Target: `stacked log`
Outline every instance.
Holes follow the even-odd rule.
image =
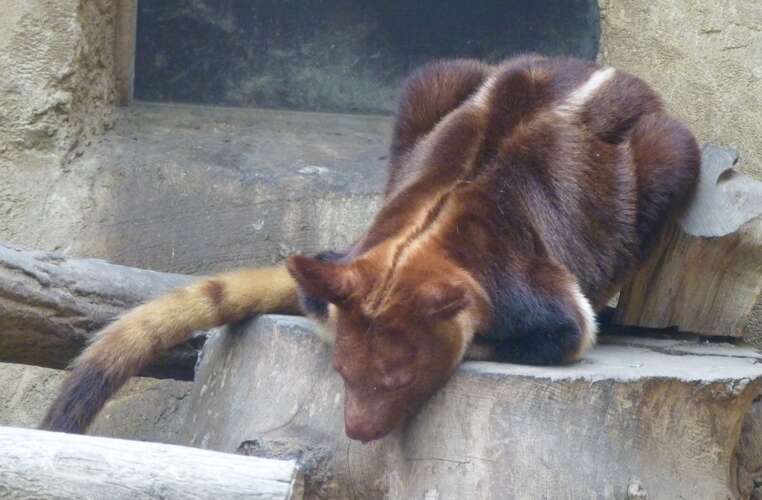
[[[301,476],[294,461],[275,460],[215,452],[180,446],[58,433],[0,426],[0,495],[6,498],[53,498],[62,500],[97,499],[124,500],[159,498],[184,499],[229,499],[298,500],[302,498],[300,491]]]
[[[684,214],[662,234],[652,255],[622,290],[614,319],[617,324],[650,328],[676,328],[681,331],[707,336],[736,337],[758,342],[762,336],[762,183],[737,172],[733,167],[738,159],[737,153],[730,149],[707,146],[703,149],[702,172],[695,197]]]

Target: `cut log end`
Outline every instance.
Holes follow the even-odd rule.
[[[733,150],[705,145],[702,155],[702,172],[697,191],[685,214],[663,232],[653,253],[623,289],[613,321],[621,325],[657,328],[677,327],[680,331],[709,336],[734,337],[750,340],[761,338],[762,310],[757,305],[762,299],[762,183],[739,173],[733,167],[739,155]]]

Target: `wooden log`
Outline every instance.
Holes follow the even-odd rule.
[[[239,452],[270,458],[298,457],[305,473],[305,495],[309,498],[480,500],[529,499],[626,499],[629,489],[646,492],[648,500],[749,498],[735,494],[736,489],[751,487],[758,473],[755,443],[738,444],[742,421],[762,388],[762,355],[753,349],[723,343],[604,335],[582,362],[560,367],[537,367],[502,363],[464,362],[445,386],[399,429],[380,441],[364,445],[345,437],[343,413],[344,382],[331,366],[332,352],[315,334],[316,325],[304,318],[266,315],[211,337],[204,347],[191,396],[184,443],[218,451]],[[738,455],[744,458],[745,479],[737,475]]]
[[[172,445],[75,435],[9,427],[0,427],[0,495],[4,498],[105,499],[222,499],[297,500],[301,498],[301,477],[295,462],[242,456]]]
[[[614,322],[623,325],[658,328],[675,327],[682,331],[711,336],[748,337],[762,335],[757,331],[762,325],[756,315],[762,314],[762,224],[762,183],[739,173],[732,168],[739,158],[734,150],[705,145],[702,154],[702,172],[695,197],[685,214],[667,228],[660,238],[657,249],[623,289],[614,317]]]
[[[116,0],[114,20],[115,25],[114,48],[114,66],[115,86],[117,97],[117,105],[122,106],[129,106],[133,100],[137,23],[137,0]]]
[[[92,259],[66,259],[58,255],[40,251],[26,251],[0,244],[0,361],[30,364],[63,369],[83,348],[87,340],[103,326],[124,311],[150,298],[191,281],[193,277],[130,268]],[[199,345],[199,341],[179,347],[145,372],[149,375],[191,379]]]

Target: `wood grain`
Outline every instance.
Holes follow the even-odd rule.
[[[616,324],[656,328],[677,327],[682,331],[711,336],[741,337],[756,334],[748,325],[753,322],[754,308],[762,297],[762,183],[739,173],[733,167],[739,157],[734,150],[705,145],[703,152],[701,177],[695,197],[685,213],[661,235],[656,250],[622,290],[614,319]]]
[[[4,498],[108,499],[245,499],[274,500],[299,499],[301,477],[295,462],[267,459],[215,452],[180,446],[67,434],[0,426],[0,495]]]
[[[194,277],[130,268],[92,259],[67,259],[59,255],[41,251],[22,250],[0,244],[0,361],[29,364],[55,368],[65,368],[74,357],[80,353],[89,338],[102,327],[124,311],[173,288],[189,283]],[[191,379],[198,350],[192,345],[184,343],[146,373],[156,376]]]

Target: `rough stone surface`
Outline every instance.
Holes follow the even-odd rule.
[[[89,432],[93,435],[179,444],[181,436],[180,432],[189,408],[191,382],[145,378],[133,378],[106,406],[96,419]],[[66,375],[66,371],[19,364],[0,363],[0,425],[7,426],[36,428],[42,420],[45,412],[55,397],[59,387]]]
[[[607,63],[641,76],[659,90],[675,113],[687,121],[701,142],[723,144],[737,148],[741,154],[739,170],[762,179],[762,121],[760,117],[760,97],[762,90],[762,4],[757,0],[724,0],[712,2],[688,0],[599,0],[601,11],[601,59]]]
[[[762,349],[762,296],[760,299],[753,308],[750,315],[750,319],[744,330],[744,338],[748,339],[749,342]]]
[[[741,439],[737,455],[738,463],[738,476],[737,481],[743,498],[762,499],[762,398],[758,398],[754,402],[743,423]]]
[[[123,111],[113,130],[105,134],[71,165],[71,173],[60,180],[50,193],[46,211],[46,231],[34,241],[34,247],[59,249],[66,255],[104,258],[116,263],[171,272],[195,273],[227,269],[241,265],[270,264],[295,251],[317,251],[348,244],[368,225],[377,208],[384,183],[390,118],[383,117],[180,106],[137,104]]]
[[[628,498],[671,499],[733,497],[744,487],[737,484],[735,455],[744,416],[762,387],[762,356],[752,350],[725,344],[703,344],[674,340],[608,337],[581,362],[569,367],[543,368],[480,362],[465,363],[452,379],[405,428],[376,443],[365,445],[347,440],[343,432],[341,381],[331,368],[329,349],[315,340],[309,320],[266,315],[247,327],[215,337],[207,343],[197,376],[186,430],[188,443],[206,448],[282,458],[301,458],[306,464],[308,498],[435,498],[439,499]]]
[[[189,283],[193,277],[130,268],[92,259],[64,259],[60,255],[39,251],[25,251],[0,244],[0,360],[59,368],[66,367],[98,330],[127,309],[176,287]],[[147,369],[146,373],[190,379],[197,354],[197,344],[193,342],[183,344],[166,355],[155,364]]]
[[[366,224],[378,202],[377,193],[382,190],[389,120],[334,115],[288,114],[225,109],[136,107],[123,112],[113,132],[91,139],[112,122],[114,0],[13,0],[5,3],[0,26],[0,67],[9,68],[0,79],[0,239],[17,245],[63,251],[67,255],[98,257],[141,267],[192,273],[227,268],[242,263],[270,262],[291,250],[312,250],[346,243]],[[674,110],[697,131],[700,139],[739,147],[742,171],[762,176],[759,111],[760,79],[760,7],[755,0],[709,3],[602,0],[603,61],[642,75],[663,93]]]
[[[114,97],[113,72],[113,0],[5,0],[0,17],[0,117],[0,211],[0,234],[3,240],[31,244],[36,237],[53,227],[56,221],[39,220],[47,209],[50,192],[66,172],[66,160],[76,155],[92,136],[99,133],[111,123]]]
[[[82,136],[101,131],[108,118],[114,97],[112,76],[113,70],[113,0],[6,0],[3,4],[3,19],[0,23],[0,67],[6,68],[0,75],[0,159],[23,159],[26,153],[54,154],[72,151]]]

